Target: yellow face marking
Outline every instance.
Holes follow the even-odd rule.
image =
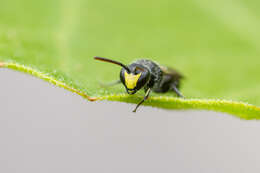
[[[125,83],[127,88],[130,89],[134,89],[136,86],[137,82],[141,75],[141,73],[137,74],[138,75],[128,74],[125,70],[125,75],[124,73],[125,77]]]

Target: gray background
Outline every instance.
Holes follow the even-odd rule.
[[[170,111],[147,107],[141,107],[136,115],[131,112],[135,105],[113,102],[89,102],[81,97],[63,89],[53,86],[46,82],[28,75],[1,68],[0,70],[0,173],[7,173],[58,173],[104,172],[119,173],[142,173],[146,172],[153,173],[178,172],[197,173],[232,172],[237,173],[244,172],[251,173],[260,171],[260,142],[259,138],[260,126],[260,121],[245,121],[225,114],[203,111]]]

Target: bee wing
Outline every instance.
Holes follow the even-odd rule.
[[[170,67],[162,66],[160,66],[161,69],[165,75],[169,75],[178,80],[185,78],[183,75],[176,70]]]

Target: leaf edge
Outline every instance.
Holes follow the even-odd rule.
[[[260,119],[260,107],[250,104],[243,102],[229,100],[213,99],[183,99],[174,97],[164,96],[153,96],[148,99],[144,104],[145,105],[159,108],[181,110],[195,109],[198,110],[207,110],[226,113],[233,115],[242,119],[251,120],[256,119],[254,120]],[[26,73],[39,78],[59,87],[63,88],[77,94],[90,101],[105,100],[112,101],[116,101],[130,103],[137,103],[142,98],[139,96],[132,96],[125,94],[114,94],[103,96],[92,97],[83,92],[78,89],[76,89],[69,85],[52,77],[45,73],[31,67],[23,65],[13,62],[0,62],[0,68],[7,68],[18,71]]]

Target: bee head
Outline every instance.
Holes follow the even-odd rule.
[[[146,85],[150,78],[150,73],[148,69],[142,65],[133,63],[134,64],[129,65],[128,67],[130,71],[129,73],[126,69],[122,68],[120,74],[120,79],[121,81],[124,85],[128,94],[135,94],[135,93]]]
[[[94,57],[94,59],[106,62],[112,63],[118,65],[122,67],[120,74],[120,79],[121,81],[124,85],[128,94],[134,94],[139,90],[146,85],[150,78],[150,71],[145,67],[140,64],[133,63],[128,66],[125,65],[121,63],[110,59],[99,57]]]

